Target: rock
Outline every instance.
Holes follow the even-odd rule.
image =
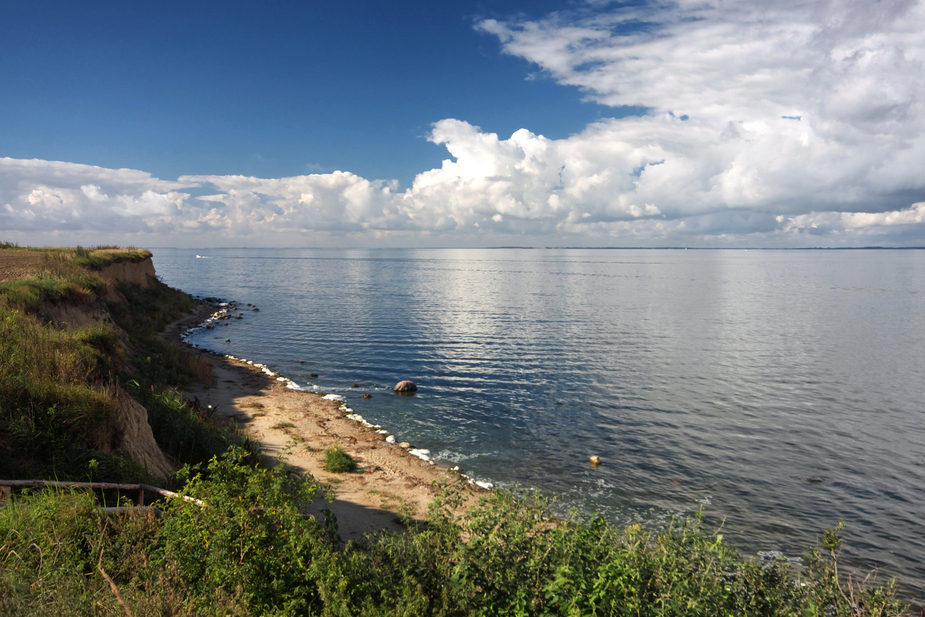
[[[409,380],[403,380],[396,385],[393,389],[394,392],[399,393],[411,393],[416,392],[418,388],[414,382]]]
[[[303,360],[299,360],[298,362],[299,364],[303,364],[306,362]]]
[[[363,394],[363,399],[368,400],[372,398],[372,395],[368,393],[364,393],[366,394]]]
[[[359,388],[360,387],[359,384],[355,384],[355,383],[350,386],[353,389]]]
[[[398,445],[402,448],[406,449],[410,449],[411,448],[411,444],[408,442],[402,442]]]
[[[590,457],[590,462],[592,466],[599,466],[601,463],[601,459],[597,456],[595,455]]]
[[[311,373],[310,376],[312,378],[317,378],[318,376],[318,374],[316,373]]]
[[[225,341],[226,343],[230,342],[230,339],[225,339]]]
[[[259,310],[259,308],[255,307],[251,310],[254,312],[258,312]]]

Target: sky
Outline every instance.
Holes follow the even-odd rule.
[[[0,240],[27,245],[122,244],[146,247],[378,247],[603,246],[780,247],[925,246],[925,0],[739,1],[488,0],[464,2],[341,0],[337,2],[91,2],[37,0],[0,3]]]

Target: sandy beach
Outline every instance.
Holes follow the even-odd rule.
[[[419,520],[425,520],[428,507],[435,495],[434,482],[456,482],[459,476],[451,471],[412,455],[398,444],[387,443],[386,436],[346,416],[342,402],[324,399],[321,393],[294,390],[250,364],[194,348],[195,353],[206,354],[212,360],[215,384],[209,388],[199,384],[183,394],[187,397],[216,408],[216,417],[235,423],[257,444],[265,455],[311,475],[333,488],[336,498],[333,503],[320,502],[314,507],[330,509],[337,518],[341,536],[345,541],[356,538],[372,528],[400,530],[398,513],[400,509]],[[330,473],[324,470],[324,450],[339,445],[358,462],[359,470],[352,473]],[[170,340],[182,344],[182,333],[188,328],[206,320],[216,309],[203,301],[194,315],[168,326],[163,335]],[[473,500],[481,489],[472,486]]]

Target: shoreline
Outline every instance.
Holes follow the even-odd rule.
[[[341,537],[346,542],[375,529],[402,530],[399,511],[420,522],[426,519],[429,505],[437,494],[436,483],[453,484],[468,478],[430,460],[425,453],[412,454],[411,448],[396,444],[387,431],[366,422],[336,396],[290,387],[291,381],[274,373],[261,364],[224,355],[194,346],[185,340],[185,334],[209,321],[218,308],[206,300],[197,299],[197,309],[190,315],[169,325],[161,336],[213,361],[214,386],[198,384],[182,393],[185,397],[215,408],[215,417],[239,427],[267,458],[307,473],[333,489],[335,501],[316,501],[312,511],[328,509],[336,516]],[[324,450],[339,445],[357,461],[358,471],[350,473],[331,473],[324,470]],[[473,500],[487,489],[470,481],[469,488]]]

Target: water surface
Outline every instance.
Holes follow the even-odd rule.
[[[603,514],[618,523],[662,524],[668,516],[702,508],[712,523],[725,519],[724,535],[750,554],[774,550],[796,558],[824,527],[846,521],[847,559],[901,577],[915,599],[925,601],[925,364],[925,251],[443,250],[159,250],[154,251],[156,271],[164,282],[196,295],[224,297],[261,308],[229,326],[196,334],[191,341],[203,347],[266,363],[299,383],[343,395],[357,412],[481,480],[540,489],[557,497],[560,509]],[[409,377],[422,388],[413,398],[391,395],[391,386]],[[596,470],[587,463],[593,453],[605,460]]]

